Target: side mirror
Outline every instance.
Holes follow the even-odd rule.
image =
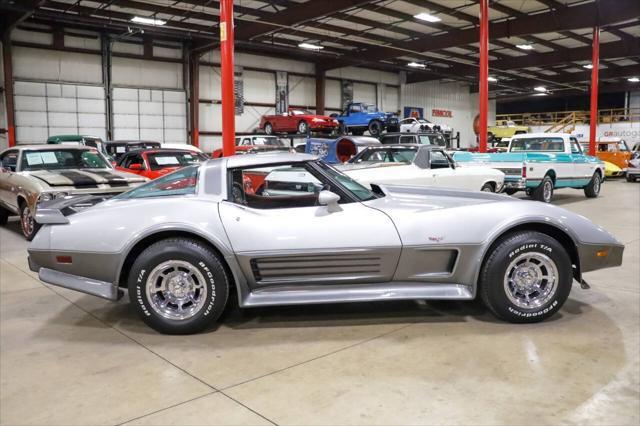
[[[143,164],[138,163],[134,163],[129,166],[129,169],[132,170],[141,171],[145,169]]]
[[[330,191],[326,190],[322,190],[319,194],[318,201],[320,205],[327,206],[327,210],[331,213],[342,211],[342,209],[339,205],[340,196]]]

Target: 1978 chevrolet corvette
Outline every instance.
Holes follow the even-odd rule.
[[[314,157],[300,154],[278,153],[217,159],[187,167],[97,205],[76,212],[73,200],[55,200],[38,208],[35,219],[44,225],[29,247],[29,264],[44,282],[117,301],[127,288],[132,304],[147,324],[164,333],[195,333],[213,323],[224,310],[230,290],[236,290],[241,307],[277,305],[409,299],[445,299],[470,300],[479,295],[496,316],[510,322],[536,322],[555,314],[567,299],[574,279],[580,281],[583,272],[620,265],[624,247],[610,234],[583,217],[555,206],[488,193],[405,186],[363,186]],[[104,229],[100,239],[95,238],[95,229]]]

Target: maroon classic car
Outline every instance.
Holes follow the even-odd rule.
[[[314,114],[307,110],[296,108],[289,108],[287,114],[275,115],[265,115],[261,117],[260,128],[264,130],[266,134],[281,133],[292,133],[307,134],[312,131],[316,132],[331,133],[337,129],[339,125],[338,121],[333,118]]]

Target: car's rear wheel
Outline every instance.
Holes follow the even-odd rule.
[[[554,187],[553,181],[550,176],[546,175],[543,179],[539,186],[532,191],[532,197],[535,199],[546,203],[550,203],[553,197]]]
[[[228,296],[229,280],[221,260],[213,250],[201,242],[184,238],[171,238],[154,243],[142,252],[135,261],[129,273],[128,288],[130,299],[136,310],[146,324],[159,332],[169,334],[190,334],[199,332],[214,323],[224,310]]]
[[[10,214],[9,211],[2,207],[0,207],[0,226],[6,225],[8,218]]]
[[[305,121],[299,121],[297,129],[299,134],[307,135],[309,132],[309,126],[307,122]]]
[[[382,131],[382,125],[380,121],[376,120],[372,120],[369,124],[368,126],[368,130],[370,134],[370,135],[375,137],[379,136]]]
[[[493,183],[488,182],[484,184],[481,189],[482,192],[495,192],[495,187]]]
[[[587,198],[594,198],[598,197],[601,187],[602,180],[600,174],[597,172],[595,172],[587,186],[584,187],[584,193]]]
[[[20,204],[20,217],[21,229],[24,236],[27,241],[31,241],[41,226],[35,222],[34,216],[35,212],[32,212],[27,203],[23,201]]]
[[[346,135],[348,131],[347,127],[344,122],[339,122],[338,129],[338,134],[341,135]]]
[[[503,191],[508,195],[512,195],[519,191],[516,189],[508,188]]]
[[[636,177],[635,175],[631,175],[627,174],[626,178],[627,182],[635,182],[637,178]]]
[[[267,122],[264,127],[264,130],[266,134],[271,135],[273,134],[273,127],[271,123]]]
[[[482,268],[479,283],[480,296],[491,312],[497,317],[506,321],[519,323],[538,322],[553,315],[562,307],[569,295],[573,279],[571,259],[562,245],[552,237],[538,232],[526,231],[508,235],[501,239],[487,258]]]

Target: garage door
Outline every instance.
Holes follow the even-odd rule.
[[[187,143],[186,97],[184,91],[174,90],[161,90],[126,88],[113,88],[113,127],[115,140],[150,140],[169,143]]]
[[[38,143],[45,143],[48,136],[64,134],[75,134],[90,135],[104,138],[106,133],[106,122],[104,89],[100,86],[80,85],[22,81],[15,81],[14,86],[15,116],[16,126],[16,141],[21,144]]]

